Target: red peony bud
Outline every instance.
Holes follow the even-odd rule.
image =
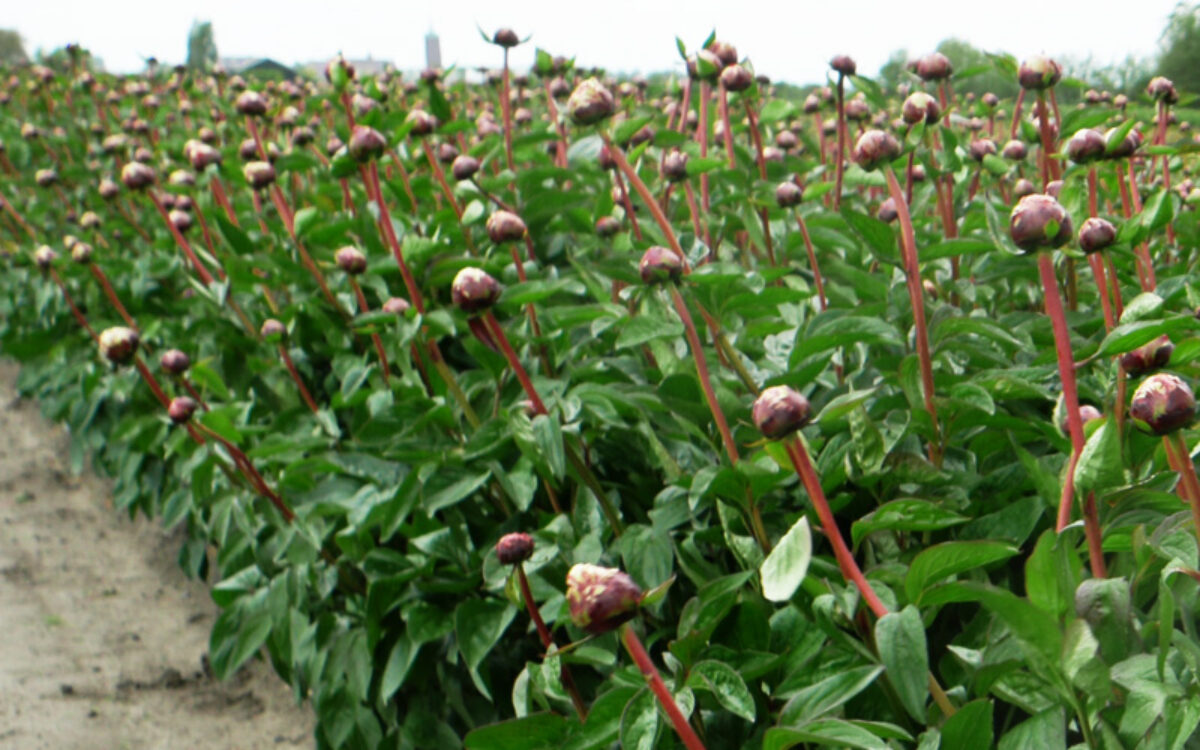
[[[506,533],[496,544],[495,549],[499,562],[504,565],[516,565],[529,559],[534,549],[534,540],[528,533]]]
[[[590,634],[601,634],[612,630],[633,617],[636,613],[643,595],[641,590],[627,574],[617,569],[587,564],[576,564],[568,571],[566,596],[572,620],[576,626]]]
[[[776,439],[784,437],[804,427],[810,420],[810,407],[807,398],[788,386],[779,385],[764,389],[754,403],[752,410],[752,418],[756,427],[769,439]]]
[[[115,364],[125,364],[132,360],[136,353],[139,343],[139,335],[134,329],[118,326],[108,328],[101,332],[99,339],[99,348],[101,353],[106,359]]]
[[[351,276],[356,276],[364,272],[367,267],[367,258],[358,248],[351,246],[347,246],[339,249],[335,254],[335,261],[339,269]]]
[[[644,283],[651,284],[677,281],[681,278],[683,270],[683,261],[672,250],[659,246],[652,246],[646,250],[639,264],[639,273]]]
[[[1130,408],[1130,416],[1141,427],[1157,435],[1167,435],[1192,423],[1196,413],[1196,401],[1191,388],[1180,378],[1172,374],[1164,373],[1157,373],[1144,380],[1134,393]]]
[[[479,268],[467,267],[459,270],[452,283],[451,293],[453,303],[466,313],[472,314],[484,311],[492,307],[500,296],[502,289],[499,283],[491,276]]]
[[[1019,248],[1029,251],[1059,247],[1069,241],[1072,234],[1072,224],[1069,214],[1054,198],[1043,194],[1034,194],[1022,198],[1013,209],[1010,218],[1010,233],[1014,242]]]
[[[168,408],[168,415],[172,422],[176,424],[183,424],[189,421],[194,413],[198,406],[197,402],[187,396],[174,397],[169,403]]]

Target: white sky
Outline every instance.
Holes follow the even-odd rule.
[[[548,0],[325,0],[207,0],[191,3],[174,0],[0,0],[0,27],[15,28],[24,38],[28,52],[78,42],[102,58],[109,70],[123,72],[141,70],[143,57],[153,56],[170,65],[185,59],[187,32],[194,19],[212,21],[220,56],[263,56],[288,64],[328,58],[340,50],[351,58],[372,56],[394,62],[400,70],[423,68],[423,36],[430,27],[441,37],[444,64],[499,66],[500,50],[480,40],[476,23],[489,33],[502,25],[534,38],[511,53],[514,68],[529,68],[538,45],[555,54],[575,55],[580,64],[630,72],[680,68],[673,37],[678,34],[693,50],[713,28],[753,61],[757,70],[779,80],[801,83],[822,79],[833,54],[851,54],[864,74],[873,75],[893,50],[905,48],[914,56],[930,51],[943,38],[956,35],[985,50],[1010,52],[1019,58],[1035,53],[1108,62],[1154,54],[1164,24],[1177,0],[1070,0],[1033,0],[980,3],[967,0],[793,0],[786,2],[763,0],[578,0],[571,2]]]

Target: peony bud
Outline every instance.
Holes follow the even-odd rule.
[[[286,328],[282,322],[273,318],[268,318],[261,326],[260,332],[264,339],[271,343],[280,343],[286,336]]]
[[[339,249],[335,255],[335,261],[339,269],[351,276],[356,276],[364,272],[367,267],[367,258],[358,248],[351,246],[347,246]]]
[[[856,63],[852,58],[846,55],[839,55],[832,58],[829,64],[832,69],[843,76],[852,76],[856,74]]]
[[[146,188],[154,182],[156,177],[155,172],[151,167],[139,162],[129,162],[122,168],[121,175],[121,182],[128,188],[132,190],[138,190]]]
[[[420,109],[415,109],[410,111],[405,120],[406,123],[411,123],[410,133],[415,136],[426,136],[434,132],[438,124],[437,118],[425,111]]]
[[[738,64],[732,64],[727,67],[721,72],[719,80],[722,86],[727,90],[733,92],[741,92],[747,90],[753,85],[754,81],[753,77],[747,69]]]
[[[467,267],[459,270],[452,283],[451,293],[453,303],[466,313],[471,314],[482,312],[491,308],[500,296],[502,289],[498,281],[481,269],[473,267]]]
[[[918,91],[911,94],[906,98],[902,106],[902,116],[905,122],[911,125],[915,125],[923,120],[927,124],[933,125],[941,118],[941,108],[937,100],[927,93]]]
[[[70,250],[73,261],[84,266],[92,261],[93,249],[91,245],[83,242],[76,242],[71,246]]]
[[[1038,55],[1021,62],[1018,73],[1018,83],[1022,88],[1032,90],[1044,90],[1053,86],[1058,83],[1062,76],[1062,67],[1052,59]]]
[[[767,439],[780,439],[804,427],[810,421],[810,408],[808,400],[798,392],[788,386],[780,385],[764,389],[754,403],[752,410],[752,418],[756,427]]]
[[[57,257],[57,253],[47,245],[41,245],[34,251],[34,260],[39,269],[44,272],[49,270],[54,261]]]
[[[652,246],[645,251],[639,264],[639,273],[644,283],[652,284],[677,281],[682,277],[683,269],[683,260],[671,250],[660,246]]]
[[[802,200],[803,195],[802,191],[798,185],[791,181],[787,181],[778,185],[775,192],[776,203],[783,208],[792,207],[798,205]]]
[[[969,157],[978,162],[982,163],[985,157],[989,155],[996,156],[997,150],[995,142],[989,139],[984,138],[971,141],[968,149]]]
[[[190,365],[190,360],[187,354],[178,349],[171,349],[164,352],[160,357],[159,363],[163,370],[172,375],[181,375],[189,369]]]
[[[901,152],[901,146],[895,137],[885,131],[877,130],[868,130],[858,139],[853,152],[853,159],[865,170],[870,171],[889,163],[898,157]]]
[[[1065,150],[1068,157],[1074,162],[1080,164],[1086,164],[1101,158],[1105,156],[1106,145],[1104,136],[1096,130],[1090,129],[1081,129],[1072,136],[1068,142]]]
[[[1043,194],[1033,194],[1021,198],[1012,211],[1010,218],[1010,234],[1015,244],[1020,248],[1028,251],[1060,247],[1068,241],[1072,234],[1072,224],[1069,214],[1054,198]]]
[[[1005,145],[1001,153],[1004,158],[1013,161],[1019,161],[1024,160],[1027,154],[1027,148],[1024,143],[1018,140],[1010,140]]]
[[[520,40],[515,31],[510,28],[501,28],[494,33],[492,40],[494,44],[506,48],[510,48],[520,45]]]
[[[347,147],[350,155],[357,162],[364,163],[380,157],[386,149],[387,141],[379,131],[363,125],[355,125]]]
[[[244,165],[243,170],[243,175],[252,188],[257,189],[262,189],[268,187],[275,181],[276,175],[274,168],[269,162],[257,161],[251,161]]]
[[[1089,254],[1103,250],[1112,245],[1115,241],[1117,233],[1116,228],[1107,220],[1097,217],[1090,217],[1083,222],[1078,234],[1080,249]]]
[[[664,157],[662,169],[662,174],[668,181],[673,183],[682,181],[687,178],[687,167],[688,157],[686,153],[677,150],[673,150]]]
[[[953,67],[950,61],[943,53],[934,52],[918,60],[915,65],[915,71],[918,77],[925,81],[938,81],[948,78],[953,72]]]
[[[1157,435],[1165,435],[1187,426],[1194,420],[1196,409],[1195,398],[1191,389],[1181,378],[1169,373],[1157,373],[1144,380],[1135,391],[1130,408],[1130,416],[1141,427]]]
[[[199,405],[191,398],[187,396],[179,396],[174,398],[169,402],[168,409],[168,415],[172,422],[178,425],[183,424],[189,421]]]
[[[495,544],[495,549],[499,562],[504,565],[516,565],[529,559],[534,549],[534,540],[528,533],[507,533]]]
[[[451,166],[451,171],[456,181],[462,181],[472,178],[478,171],[480,167],[480,163],[476,158],[465,154],[456,157]]]
[[[595,224],[595,229],[598,236],[605,238],[612,237],[620,231],[620,222],[612,216],[603,216],[598,218]]]
[[[403,315],[409,310],[411,306],[407,300],[397,297],[391,297],[382,306],[383,311],[392,314],[399,315]]]
[[[572,620],[577,627],[592,635],[601,634],[612,630],[633,617],[636,613],[642,598],[642,591],[627,574],[617,569],[587,564],[576,564],[568,571],[566,596]]]
[[[498,210],[489,217],[486,223],[486,230],[490,240],[496,244],[502,244],[506,242],[519,242],[526,236],[527,228],[523,220],[514,213],[503,210]]]
[[[1164,334],[1140,347],[1132,351],[1124,353],[1119,360],[1121,365],[1131,377],[1138,377],[1153,371],[1166,367],[1169,362],[1175,347],[1168,336]]]
[[[134,329],[118,326],[108,328],[101,332],[99,339],[100,352],[106,359],[115,364],[125,364],[132,360],[136,353],[139,343],[139,335]]]
[[[238,113],[242,115],[253,116],[261,116],[265,114],[268,108],[268,104],[266,99],[261,93],[251,90],[247,90],[238,95],[235,101],[235,108]]]
[[[595,124],[611,116],[615,109],[615,102],[610,91],[602,85],[598,79],[593,77],[585,80],[578,85],[570,96],[566,105],[569,116],[577,125],[590,125]]]
[[[879,220],[890,223],[898,218],[898,213],[894,199],[890,197],[881,202],[876,215]]]

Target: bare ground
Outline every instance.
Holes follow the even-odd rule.
[[[41,418],[34,404],[19,400],[14,389],[17,367],[0,361],[0,748],[25,750],[126,749],[130,750],[312,748],[312,713],[295,705],[290,692],[264,662],[255,661],[224,684],[211,679],[204,666],[208,634],[217,612],[205,585],[186,579],[175,563],[180,538],[143,519],[133,522],[112,508],[108,483],[92,475],[71,477],[65,462],[67,435]]]

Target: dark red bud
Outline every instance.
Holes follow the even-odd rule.
[[[1117,233],[1116,228],[1108,221],[1099,217],[1090,217],[1083,222],[1078,234],[1078,239],[1081,250],[1088,254],[1103,250],[1112,245],[1115,241]]]
[[[486,223],[486,230],[490,240],[496,244],[502,244],[506,242],[515,242],[523,240],[527,231],[526,225],[522,219],[514,213],[503,210],[498,210],[489,217]]]
[[[528,533],[506,533],[496,544],[495,549],[499,562],[504,565],[516,565],[529,559],[534,549],[534,540]]]
[[[481,269],[467,266],[459,271],[452,282],[451,294],[453,303],[466,313],[471,314],[477,313],[491,308],[499,297],[502,290],[499,282]]]
[[[367,269],[367,258],[358,248],[351,246],[346,246],[338,250],[335,255],[335,261],[339,269],[348,274],[354,276],[361,274]]]
[[[1191,388],[1180,378],[1172,374],[1164,373],[1157,373],[1144,380],[1135,391],[1130,408],[1130,416],[1141,427],[1157,435],[1166,435],[1191,424],[1196,415],[1196,401]]]
[[[639,264],[639,273],[644,283],[653,284],[677,281],[682,277],[683,267],[683,260],[671,250],[660,246],[652,246],[645,251]]]
[[[868,130],[858,139],[853,152],[853,159],[865,170],[870,171],[889,163],[897,158],[901,152],[901,146],[895,137],[889,133],[879,130]]]
[[[1121,365],[1131,377],[1138,377],[1167,366],[1175,347],[1168,336],[1164,334],[1140,347],[1122,355],[1119,360]]]
[[[1066,243],[1073,233],[1071,218],[1064,208],[1052,196],[1041,194],[1034,194],[1021,198],[1010,215],[1010,233],[1014,242],[1019,248],[1029,251],[1056,248]]]
[[[137,331],[126,327],[118,326],[108,328],[101,332],[99,339],[99,348],[101,353],[106,359],[115,364],[125,364],[132,360],[137,351],[140,339]]]
[[[168,409],[168,415],[172,422],[178,425],[188,422],[198,407],[197,402],[188,396],[179,396],[174,398],[169,402]]]
[[[787,386],[780,385],[764,389],[754,403],[752,410],[752,418],[756,427],[767,439],[778,439],[799,430],[810,421],[810,408],[808,400],[798,392]]]
[[[566,596],[572,620],[576,626],[593,635],[610,631],[632,618],[636,613],[642,598],[642,591],[626,573],[616,569],[587,564],[576,564],[568,571]]]

